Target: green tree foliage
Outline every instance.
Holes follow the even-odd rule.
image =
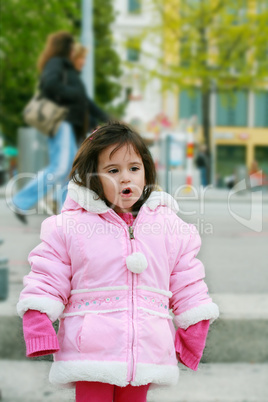
[[[163,86],[163,90],[172,88],[189,90],[197,86],[202,92],[202,124],[205,140],[210,150],[210,104],[209,99],[211,91],[216,91],[240,89],[253,89],[267,87],[268,69],[268,0],[150,0],[151,12],[155,13],[154,26],[142,32],[139,40],[161,37],[162,50],[157,53],[157,60],[154,52],[145,55],[156,60],[155,68],[145,71],[152,77],[157,77],[161,79]]]
[[[9,0],[7,1],[1,1],[0,26],[1,24],[0,41],[0,68],[1,70],[0,81],[1,92],[0,97],[0,122],[3,131],[8,142],[15,143],[16,139],[17,128],[23,124],[22,111],[25,105],[32,95],[36,85],[38,75],[36,65],[38,57],[44,46],[47,35],[53,32],[61,30],[66,30],[74,34],[76,33],[73,20],[78,14],[79,10],[76,4],[71,0],[37,0]]]
[[[95,0],[94,5],[94,28],[95,46],[94,50],[95,76],[95,101],[100,105],[104,107],[113,115],[118,118],[123,114],[126,105],[125,103],[121,103],[116,106],[111,105],[113,100],[120,95],[121,90],[121,86],[118,81],[122,73],[120,65],[120,58],[113,48],[113,40],[111,26],[115,18],[113,7],[113,0],[103,0],[100,2]]]
[[[38,72],[36,66],[39,55],[43,49],[47,35],[60,30],[70,31],[79,41],[81,24],[81,0],[9,0],[0,2],[1,9],[0,14],[0,85],[1,89],[0,98],[0,125],[8,143],[16,143],[16,136],[18,127],[24,124],[22,116],[22,111],[25,105],[32,96],[38,81]],[[123,112],[125,104],[121,104],[113,108],[110,103],[120,94],[120,86],[116,81],[120,76],[120,60],[112,45],[112,36],[110,26],[114,19],[112,0],[104,0],[100,1],[94,0],[95,64],[95,101],[118,117]]]

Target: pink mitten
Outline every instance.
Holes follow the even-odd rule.
[[[36,310],[28,310],[23,317],[23,327],[24,337],[26,345],[26,357],[33,357],[51,354],[56,352],[59,350],[59,346],[57,336],[51,321],[45,313],[41,313]]]
[[[185,330],[181,328],[178,328],[176,333],[175,340],[175,349],[178,354],[178,358],[181,363],[195,371],[197,370],[200,361],[203,353],[209,328],[209,320],[203,320],[189,327]]]

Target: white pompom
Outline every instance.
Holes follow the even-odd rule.
[[[142,273],[146,268],[147,268],[148,264],[147,260],[144,254],[139,252],[135,252],[127,257],[126,260],[126,264],[128,269],[132,272],[138,274]]]

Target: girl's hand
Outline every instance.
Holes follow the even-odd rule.
[[[177,358],[179,362],[190,368],[195,371],[198,369],[198,366],[202,356],[206,341],[208,331],[209,327],[209,320],[203,320],[194,325],[190,326],[185,330],[181,328],[178,328],[175,338],[175,347],[177,354]]]
[[[60,349],[56,333],[50,320],[47,315],[36,310],[28,310],[23,317],[23,327],[24,337],[26,345],[26,357],[33,357],[42,356],[55,353]]]

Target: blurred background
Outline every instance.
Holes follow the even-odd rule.
[[[36,173],[48,163],[47,139],[35,129],[26,125],[23,120],[22,111],[34,93],[38,80],[36,62],[48,35],[59,30],[68,31],[89,50],[81,76],[89,96],[109,115],[133,125],[145,139],[152,153],[157,171],[159,185],[178,200],[181,218],[197,225],[203,242],[199,258],[205,263],[209,288],[222,313],[220,319],[212,327],[200,371],[195,375],[182,367],[181,380],[177,388],[154,397],[153,401],[215,401],[264,402],[268,400],[267,382],[268,374],[268,201],[268,0],[262,0],[60,0],[10,0],[1,2],[0,63],[0,298],[0,391],[4,401],[33,401],[72,400],[71,391],[59,392],[50,387],[46,375],[48,371],[47,361],[26,361],[20,320],[16,315],[15,305],[22,286],[22,278],[30,271],[26,256],[39,241],[40,223],[53,212],[51,196],[39,202],[37,214],[29,216],[29,226],[23,226],[10,211],[6,202],[8,184],[17,174]]]

